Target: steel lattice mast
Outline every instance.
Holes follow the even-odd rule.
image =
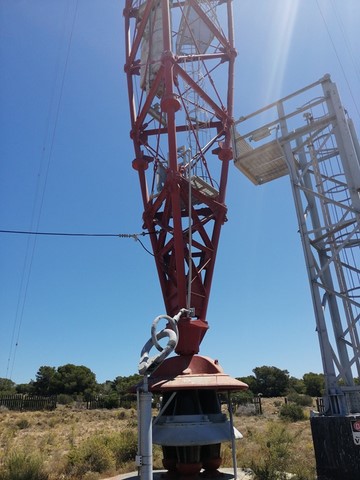
[[[229,164],[232,159],[233,100],[235,51],[233,41],[232,0],[126,0],[125,10],[126,52],[125,70],[127,75],[130,107],[131,133],[135,154],[132,166],[138,173],[144,209],[143,217],[144,227],[149,232],[167,315],[168,326],[175,323],[175,333],[166,328],[158,334],[153,333],[159,317],[153,322],[152,337],[142,350],[139,371],[145,376],[142,384],[138,386],[139,398],[147,398],[149,389],[162,395],[161,409],[151,428],[151,405],[140,409],[140,440],[144,447],[139,455],[144,476],[151,478],[149,430],[153,430],[152,441],[162,446],[164,467],[173,475],[197,475],[202,468],[212,477],[221,463],[221,442],[232,441],[234,468],[236,464],[234,440],[241,436],[222,412],[218,391],[227,392],[230,406],[230,391],[247,389],[247,385],[226,375],[216,360],[198,355],[200,344],[208,328],[206,317],[221,228],[226,220],[225,198]],[[157,340],[164,335],[176,336],[173,342],[177,356],[151,358],[147,350],[153,346],[166,353]]]
[[[360,478],[359,450],[360,442],[360,387],[356,380],[360,375],[360,148],[353,124],[341,102],[335,85],[326,74],[322,79],[250,115],[241,118],[237,124],[240,133],[236,134],[235,164],[248,178],[258,185],[288,174],[290,179],[311,292],[325,380],[324,401],[319,413],[311,416],[311,423],[317,467],[319,478],[354,480]],[[267,123],[254,130],[254,121],[260,123],[260,118],[267,118]]]
[[[261,184],[289,173],[305,258],[313,304],[326,384],[325,407],[328,414],[341,415],[360,411],[360,388],[353,380],[360,375],[360,352],[359,333],[360,305],[359,301],[360,283],[360,185],[359,144],[351,121],[347,116],[341,102],[335,85],[327,74],[321,80],[242,119],[237,124],[242,130],[247,122],[263,114],[268,116],[269,122],[259,129],[237,136],[235,165],[256,184]]]
[[[226,219],[225,197],[229,163],[232,158],[231,137],[233,106],[234,61],[236,56],[233,41],[232,9],[231,0],[174,1],[164,0],[127,0],[124,11],[126,38],[126,70],[130,105],[131,133],[135,154],[133,168],[138,172],[144,208],[143,219],[145,228],[149,231],[167,314],[173,316],[185,306],[193,312],[188,318],[182,317],[179,323],[180,337],[176,353],[185,354],[197,353],[202,339],[208,327],[206,316],[221,228]],[[227,18],[226,32],[221,28],[217,18],[218,8]]]

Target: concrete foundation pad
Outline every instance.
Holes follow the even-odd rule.
[[[199,479],[208,480],[232,480],[235,478],[234,474],[234,470],[230,468],[223,468],[219,470],[219,475],[212,477],[208,479],[200,474]],[[105,480],[140,480],[140,477],[137,472],[130,472],[132,473],[121,474],[110,478]],[[237,469],[237,480],[254,480],[254,475],[250,469]],[[165,473],[167,472],[164,470],[153,470],[153,480],[165,480],[166,478]],[[195,477],[191,477],[192,480]]]

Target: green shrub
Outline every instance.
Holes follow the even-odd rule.
[[[62,393],[57,396],[57,403],[61,405],[69,405],[73,403],[74,401],[73,397],[70,395]]]
[[[96,472],[87,472],[86,474],[82,476],[82,480],[99,480],[100,476],[100,474]]]
[[[284,404],[280,409],[280,410],[279,414],[282,419],[295,422],[298,421],[304,420],[306,418],[302,407],[301,406],[294,403],[287,403],[289,404]]]
[[[115,464],[114,457],[110,448],[107,446],[102,437],[94,436],[84,441],[78,448],[74,447],[68,455],[67,473],[74,476],[82,476],[89,472],[96,472],[101,473],[114,468]]]
[[[291,447],[294,441],[294,437],[288,432],[285,426],[277,423],[270,423],[267,428],[265,434],[260,435],[256,435],[255,441],[256,440],[260,448],[257,461],[251,461],[251,468],[254,473],[257,480],[284,480],[287,478],[285,473],[281,473],[287,471],[291,462]]]
[[[246,390],[244,391],[237,392],[233,394],[232,395],[232,403],[236,405],[248,403],[250,403],[253,401],[254,395],[250,390]],[[227,401],[226,399],[223,400]]]
[[[112,393],[112,394],[105,396],[103,400],[103,408],[110,409],[119,408],[119,397],[117,393]]]
[[[90,437],[86,440],[78,447],[74,447],[68,456],[67,472],[71,475],[76,476],[81,476],[88,472],[95,472],[102,473],[115,468],[119,468],[125,463],[134,460],[137,452],[137,436],[135,431],[129,430],[124,431],[108,435],[94,436]]]
[[[294,393],[290,393],[287,397],[289,402],[292,402],[304,407],[307,406],[311,407],[313,405],[313,401],[312,397],[308,395],[304,395],[293,392]]]
[[[37,456],[18,451],[13,451],[8,457],[4,463],[4,467],[0,474],[1,480],[48,480],[48,474],[44,471],[42,459]]]
[[[20,430],[29,428],[30,424],[30,422],[25,418],[21,418],[23,419],[19,419],[16,423],[17,428],[21,429]]]
[[[125,430],[121,432],[107,437],[106,438],[106,442],[112,452],[115,459],[116,467],[117,469],[123,464],[130,461],[134,461],[137,451],[137,436],[135,431],[131,430]]]
[[[117,417],[119,420],[123,420],[127,418],[127,411],[124,409],[122,409],[118,412]]]

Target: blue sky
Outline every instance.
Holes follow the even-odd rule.
[[[129,134],[129,117],[124,62],[123,2],[119,0],[2,0],[0,7],[0,229],[80,233],[136,233],[142,231],[142,205],[136,173],[131,166],[133,155]],[[152,319],[165,311],[152,257],[133,239],[81,237],[53,237],[0,234],[0,377],[10,376],[16,383],[31,381],[41,365],[59,366],[68,363],[87,366],[93,370],[99,382],[136,372],[141,348],[149,336]],[[256,366],[273,365],[298,378],[310,371],[321,372],[322,368],[309,289],[288,179],[284,178],[256,188],[233,166],[230,170],[227,200],[229,221],[223,227],[208,314],[209,330],[201,346],[201,354],[218,359],[226,372],[233,376],[248,376]],[[360,131],[360,90],[359,35],[360,3],[356,0],[234,0],[237,58],[236,73],[235,118],[248,114],[316,80],[329,73],[338,86],[342,101]]]

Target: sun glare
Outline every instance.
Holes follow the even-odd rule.
[[[271,22],[270,38],[272,39],[271,58],[270,57],[271,66],[265,98],[265,105],[278,98],[280,94],[289,53],[291,43],[299,6],[299,0],[290,0],[292,1],[280,2],[276,4]]]

